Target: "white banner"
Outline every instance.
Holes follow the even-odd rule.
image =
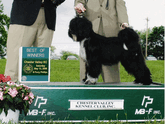
[[[69,110],[123,110],[124,108],[124,100],[122,99],[118,100],[69,100],[70,104],[70,106]]]

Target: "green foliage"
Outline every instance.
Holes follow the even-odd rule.
[[[155,27],[151,30],[150,28],[148,31],[148,48],[147,46],[148,52],[147,50],[148,55],[152,55],[159,59],[165,60],[164,59],[164,26],[159,26],[161,27]],[[141,39],[141,43],[140,41],[142,48],[143,53],[145,56],[146,40],[146,31],[138,31],[138,33]]]
[[[51,56],[53,54],[56,49],[54,46],[51,46],[50,52],[51,50]]]
[[[163,61],[164,59],[164,26],[159,26],[161,27],[155,27],[153,28],[151,33],[150,34],[148,38],[149,43],[149,47],[150,46],[148,50],[148,54],[151,55],[155,56],[157,58],[161,56],[162,56]]]
[[[2,3],[1,5],[1,0],[0,1],[0,56],[4,56],[5,55],[5,51],[4,48],[6,47],[7,37],[7,31],[9,27],[9,25],[10,19],[7,15],[3,14],[3,10],[4,8]]]
[[[68,56],[72,55],[78,58],[80,57],[78,55],[68,51],[61,51],[62,57],[61,58],[62,60],[66,60]]]
[[[144,55],[145,55],[145,51],[146,41],[146,30],[141,30],[143,31],[137,31],[139,35],[141,40],[140,41],[140,42],[142,49]],[[152,33],[151,32],[151,29],[148,29],[148,34]]]

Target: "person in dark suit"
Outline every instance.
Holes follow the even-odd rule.
[[[52,42],[53,34],[55,30],[56,18],[56,10],[57,6],[58,6],[66,0],[14,0],[12,6],[11,14],[9,32],[8,30],[7,49],[7,61],[6,65],[5,74],[6,76],[10,76],[12,81],[15,82],[18,80],[18,69],[19,49],[21,47],[32,47],[30,46],[39,47],[50,47]]]

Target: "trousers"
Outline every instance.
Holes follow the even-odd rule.
[[[53,36],[54,31],[49,29],[48,29],[47,25],[45,21],[45,14],[44,9],[42,6],[41,8],[34,24],[30,26],[21,25],[13,24],[10,25],[8,33],[7,46],[7,59],[5,71],[5,75],[11,77],[11,81],[16,82],[18,79],[18,71],[19,65],[18,67],[19,61],[19,48],[22,47],[50,47],[52,42]]]

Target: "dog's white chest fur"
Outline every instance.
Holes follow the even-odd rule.
[[[86,53],[85,49],[84,44],[87,39],[85,37],[85,39],[81,41],[80,48],[80,57],[84,60],[86,61]]]

